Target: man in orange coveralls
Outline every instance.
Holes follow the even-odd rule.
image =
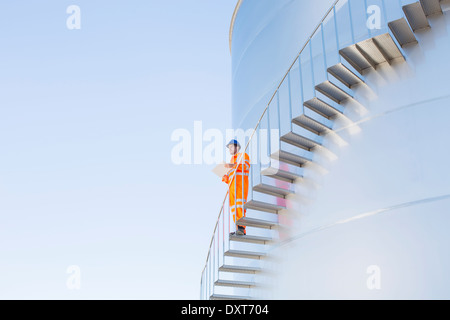
[[[222,181],[228,184],[229,188],[229,203],[230,209],[233,214],[233,221],[235,222],[245,216],[246,212],[244,206],[247,200],[249,180],[250,159],[247,153],[239,153],[241,146],[237,140],[231,140],[227,145],[232,156],[230,164],[226,164],[225,166],[230,169],[227,174],[223,176]],[[244,235],[246,234],[246,230],[245,226],[237,225],[236,233],[231,234]]]

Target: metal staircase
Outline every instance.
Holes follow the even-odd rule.
[[[296,192],[294,184],[303,178],[303,171],[306,165],[314,161],[315,150],[323,147],[323,142],[333,130],[336,119],[345,114],[346,103],[355,98],[354,90],[361,85],[366,85],[365,77],[368,73],[377,71],[379,67],[386,64],[391,65],[406,61],[407,52],[402,49],[419,43],[414,33],[431,28],[428,20],[428,16],[443,14],[440,0],[422,0],[402,6],[402,15],[387,24],[387,32],[350,44],[337,51],[339,57],[334,65],[324,65],[325,80],[312,84],[313,92],[302,96],[303,103],[293,104],[293,108],[301,110],[300,114],[293,112],[289,120],[290,129],[280,135],[280,143],[277,150],[271,150],[270,155],[273,161],[268,167],[254,166],[252,175],[258,175],[258,183],[252,184],[249,199],[245,205],[248,211],[246,216],[236,223],[248,227],[248,235],[242,236],[230,235],[226,228],[232,230],[227,221],[225,205],[222,209],[222,223],[217,223],[201,282],[201,299],[242,300],[252,298],[251,290],[258,286],[258,275],[262,273],[263,265],[258,262],[268,257],[268,246],[277,239],[278,213],[287,208],[287,199]],[[232,288],[231,293],[216,293],[218,287]],[[338,0],[325,17],[331,14],[336,15],[336,6]],[[308,42],[296,59],[299,60],[301,52],[307,52]],[[319,33],[323,25],[323,20],[314,33]],[[276,97],[278,93],[274,93],[272,100]],[[282,83],[289,78],[285,77]],[[308,41],[312,41],[313,35]]]

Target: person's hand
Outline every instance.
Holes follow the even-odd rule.
[[[231,168],[230,169],[234,167],[234,164],[225,164],[226,169],[227,168]]]

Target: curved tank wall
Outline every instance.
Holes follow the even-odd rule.
[[[279,263],[271,266],[273,273],[273,287],[263,293],[262,297],[297,299],[450,299],[450,278],[447,274],[450,267],[448,248],[450,241],[450,174],[448,170],[450,151],[448,140],[450,136],[450,87],[447,81],[450,71],[446,56],[450,49],[450,10],[443,15],[429,20],[432,28],[417,34],[418,46],[405,49],[406,62],[390,66],[384,66],[366,77],[366,85],[356,90],[355,99],[361,103],[346,105],[345,118],[352,121],[343,123],[335,130],[345,143],[338,147],[328,139],[324,146],[335,154],[333,161],[316,157],[317,165],[306,167],[304,180],[296,185],[296,196],[289,199],[289,209],[280,217],[291,229],[284,243],[271,251]]]
[[[232,124],[235,129],[240,128],[245,129],[254,128],[258,119],[276,88],[303,45],[325,13],[333,5],[334,0],[317,0],[313,1],[299,0],[243,0],[236,15],[232,32],[231,50],[232,62]]]
[[[279,213],[279,222],[289,227],[281,230],[281,242],[270,249],[271,259],[263,263],[268,272],[261,277],[265,285],[253,292],[255,298],[289,299],[450,299],[450,279],[447,275],[450,265],[448,246],[450,242],[450,189],[448,165],[450,161],[450,150],[448,140],[450,136],[450,87],[447,80],[450,74],[448,55],[450,51],[450,11],[446,10],[443,15],[430,18],[431,28],[417,33],[418,45],[402,49],[406,62],[382,66],[364,78],[366,84],[354,89],[354,100],[345,103],[344,116],[337,120],[333,129],[340,138],[324,137],[323,148],[332,152],[314,154],[314,162],[305,166],[304,177],[295,186],[295,195],[287,197],[287,210]],[[309,8],[306,1],[244,1],[236,19],[233,36],[233,126],[246,128],[253,127],[273,92],[303,43],[330,5],[331,1],[314,1],[314,8]],[[287,39],[277,39],[274,35],[282,33]],[[298,17],[308,17],[300,22]]]

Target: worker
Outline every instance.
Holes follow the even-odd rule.
[[[230,163],[225,165],[226,167],[230,169],[227,174],[223,176],[222,181],[228,184],[229,188],[229,205],[230,209],[233,214],[233,220],[236,224],[242,217],[245,217],[246,213],[245,204],[247,200],[249,180],[250,160],[248,154],[239,152],[241,147],[238,141],[234,139],[227,144],[231,157]],[[242,236],[247,234],[245,226],[237,225],[236,232],[231,233]]]

